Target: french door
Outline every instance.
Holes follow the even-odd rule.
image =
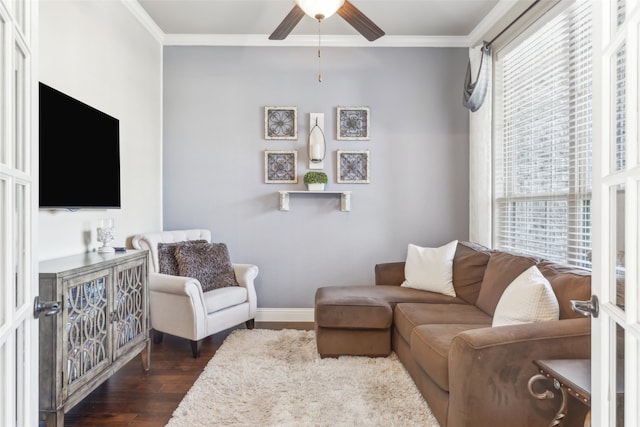
[[[593,291],[600,299],[600,315],[592,320],[592,422],[594,426],[640,426],[640,322],[639,270],[640,252],[639,222],[640,200],[640,155],[638,131],[639,53],[640,6],[638,0],[594,0],[594,39],[593,160],[594,219],[593,230]]]
[[[36,40],[36,16],[37,2],[33,0],[0,0],[0,426],[34,426],[38,424],[38,323],[33,318],[33,303],[37,288],[37,263],[34,259],[34,224],[37,211],[36,196],[37,192],[34,174],[37,163],[35,145],[35,93],[34,55]]]

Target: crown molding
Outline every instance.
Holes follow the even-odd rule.
[[[148,31],[160,44],[164,43],[165,34],[139,3],[137,0],[120,0],[134,16]]]
[[[165,34],[163,42],[164,46],[243,46],[276,47],[299,47],[318,46],[318,36],[292,35],[283,40],[276,41],[268,39],[268,35],[252,34],[219,34],[215,35],[209,34]],[[468,36],[391,36],[387,35],[373,42],[369,42],[360,35],[346,36],[325,35],[321,37],[321,44],[325,47],[468,47]]]
[[[396,36],[386,35],[375,41],[371,42],[359,35],[321,35],[321,45],[328,47],[472,47],[478,45],[511,9],[517,4],[519,0],[500,0],[484,19],[466,36]],[[166,34],[162,30],[144,9],[137,0],[120,0],[127,8],[160,44],[164,46],[202,46],[273,47],[306,47],[318,45],[318,37],[314,35],[290,35],[284,40],[268,40],[269,35],[257,34]]]

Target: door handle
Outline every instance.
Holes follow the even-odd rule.
[[[38,319],[43,316],[52,316],[57,314],[61,311],[62,307],[61,301],[54,301],[44,302],[40,301],[39,295],[34,298],[33,318]]]
[[[592,295],[590,300],[584,301],[574,300],[570,300],[571,306],[573,311],[585,317],[590,317],[597,318],[599,314],[599,303],[598,299],[596,295]]]

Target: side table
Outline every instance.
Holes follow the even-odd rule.
[[[557,426],[561,426],[567,416],[569,404],[568,397],[570,396],[578,401],[583,405],[587,407],[583,423],[584,427],[591,427],[591,421],[590,407],[591,403],[591,359],[555,359],[553,360],[534,360],[533,363],[537,366],[539,373],[531,377],[528,383],[528,389],[530,394],[537,399],[541,400],[554,398],[554,393],[550,390],[546,390],[542,393],[538,393],[533,390],[533,384],[538,381],[543,380],[551,380],[555,389],[561,392],[562,400],[560,408],[555,416],[549,425],[550,427]]]

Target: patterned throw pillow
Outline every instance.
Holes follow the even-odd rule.
[[[158,253],[159,273],[168,275],[179,276],[179,268],[177,260],[175,256],[175,250],[178,245],[188,245],[200,243],[207,243],[207,240],[193,240],[191,241],[187,241],[167,243],[158,243]]]
[[[199,243],[190,245],[180,245],[175,248],[175,255],[178,263],[180,276],[191,277],[199,280],[202,287],[203,292],[215,289],[232,286],[238,286],[232,264],[230,260],[228,249],[225,243]]]

